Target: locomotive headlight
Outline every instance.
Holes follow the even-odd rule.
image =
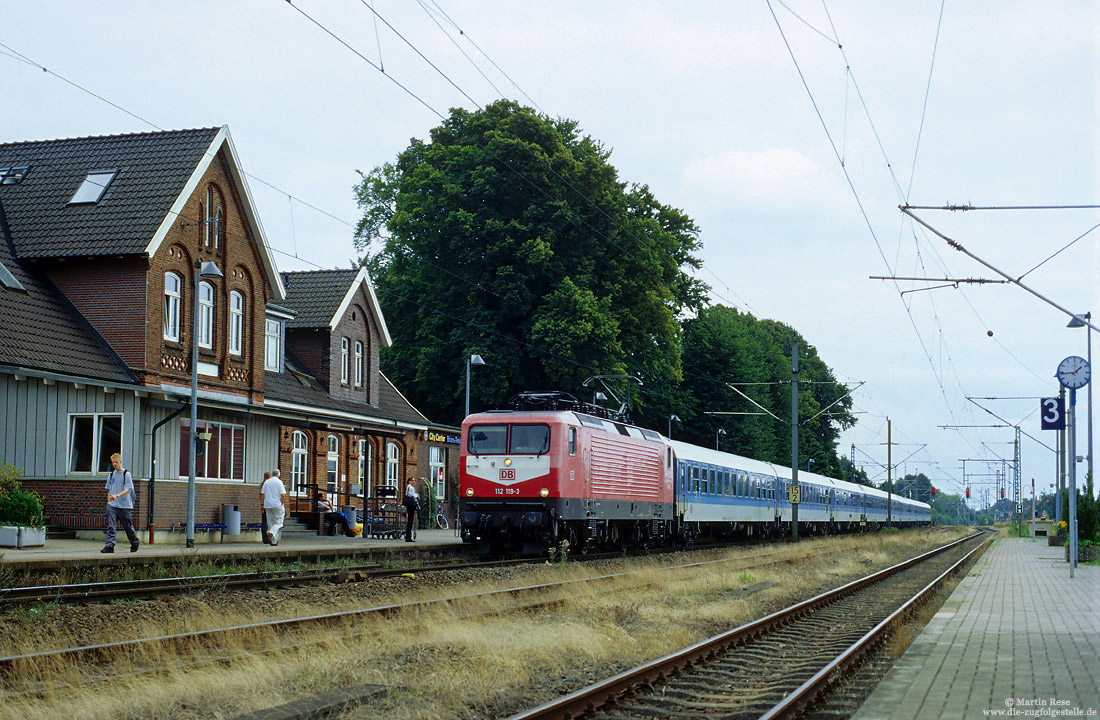
[[[504,461],[504,465],[507,467],[511,465],[513,463],[512,462],[511,458],[506,458]]]
[[[467,487],[465,491],[465,493],[468,497],[472,497],[474,494],[474,489],[471,487]]]
[[[540,491],[540,496],[545,498],[549,496],[549,490],[546,488],[542,488]]]

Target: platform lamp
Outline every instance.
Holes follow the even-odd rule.
[[[1092,392],[1092,382],[1087,385],[1087,407],[1088,411],[1087,434],[1087,458],[1088,486],[1091,493],[1094,481],[1093,468],[1093,415]],[[1087,355],[1086,359],[1091,367],[1091,330],[1083,320],[1091,321],[1091,311],[1076,315],[1067,325],[1068,328],[1077,328],[1084,327],[1088,328],[1087,349]]]
[[[223,274],[214,262],[197,260],[194,265],[195,269],[191,371],[190,414],[190,440],[188,444],[188,483],[186,547],[194,548],[196,479],[196,451],[199,440],[197,430],[198,361],[199,301],[200,279],[205,278],[223,278]]]
[[[479,354],[468,354],[466,358],[466,378],[465,401],[465,417],[469,416],[470,412],[470,379],[472,366],[476,365],[483,366],[487,364]]]
[[[668,421],[668,433],[667,437],[671,440],[671,436],[672,424],[674,422],[681,422],[681,420],[676,414],[670,414]]]
[[[719,439],[721,435],[727,435],[725,428],[719,428],[716,433],[716,444],[715,442],[716,451],[719,450]]]

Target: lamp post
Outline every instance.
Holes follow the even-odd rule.
[[[475,365],[483,366],[487,364],[479,354],[468,354],[466,358],[466,378],[465,401],[465,413],[464,417],[469,416],[470,412],[470,379],[472,366]]]
[[[198,365],[199,329],[199,295],[201,278],[222,278],[223,274],[214,262],[197,260],[193,263],[195,270],[192,341],[189,442],[188,447],[188,485],[186,547],[194,548],[194,540],[196,483],[196,455],[198,438],[197,427]]]
[[[1087,486],[1091,496],[1094,481],[1093,468],[1093,415],[1092,392],[1092,382],[1087,387],[1087,408],[1088,412],[1087,431]],[[1091,328],[1081,320],[1091,321],[1091,312],[1086,312],[1076,316],[1067,324],[1067,328],[1075,328],[1084,327],[1088,328],[1087,345],[1087,360],[1091,368]]]
[[[719,440],[720,436],[726,434],[726,430],[722,428],[719,428],[716,433],[716,441],[715,445],[717,450],[719,450]]]
[[[681,420],[676,414],[670,414],[668,422],[668,433],[667,437],[671,440],[671,431],[673,422],[681,422]]]

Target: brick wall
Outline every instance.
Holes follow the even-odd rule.
[[[89,258],[78,261],[65,261],[47,267],[49,277],[88,321],[104,338],[127,365],[133,368],[144,368],[146,352],[146,307],[148,267],[147,258]]]

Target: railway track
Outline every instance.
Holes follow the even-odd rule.
[[[81,603],[107,602],[118,599],[132,600],[153,598],[161,596],[212,591],[241,591],[253,589],[270,589],[321,583],[358,582],[413,573],[425,573],[476,568],[496,568],[545,563],[545,557],[465,561],[450,561],[412,564],[402,567],[388,567],[378,563],[298,569],[276,570],[128,580],[0,588],[0,607],[44,602]],[[588,562],[621,559],[625,554],[619,553],[593,553],[571,557],[570,562]],[[717,545],[693,546],[691,550],[718,550],[729,546]]]
[[[130,666],[129,675],[146,675],[163,671],[167,658],[174,658],[173,667],[190,666],[229,661],[242,655],[285,651],[327,641],[317,639],[316,629],[346,628],[339,635],[344,638],[366,634],[356,628],[357,622],[371,617],[416,616],[435,607],[448,606],[466,608],[464,612],[475,615],[525,611],[552,606],[563,601],[577,586],[587,583],[604,582],[654,570],[650,567],[642,570],[632,569],[593,576],[475,593],[451,595],[425,600],[395,603],[350,610],[81,646],[43,650],[38,652],[0,657],[0,698],[33,695],[57,690],[57,686],[45,687],[36,681],[40,668],[49,667],[55,675],[61,667],[67,676],[83,678],[71,684],[87,685],[118,677],[121,671],[118,663]],[[669,572],[694,569],[710,565],[726,565],[734,572],[792,561],[780,551],[766,551],[742,556],[711,559],[661,566],[659,570]],[[467,567],[513,565],[528,561],[513,560],[461,565]],[[400,568],[370,571],[387,575],[402,574]],[[434,569],[457,569],[459,565],[452,563]],[[835,550],[805,556],[831,555]]]
[[[852,677],[852,671],[908,614],[934,594],[944,581],[984,548],[987,535],[977,534],[955,542],[628,671],[541,706],[514,716],[510,720],[537,720],[590,718],[594,720],[627,720],[658,717],[697,718],[766,718],[797,717],[822,704],[830,688]]]

